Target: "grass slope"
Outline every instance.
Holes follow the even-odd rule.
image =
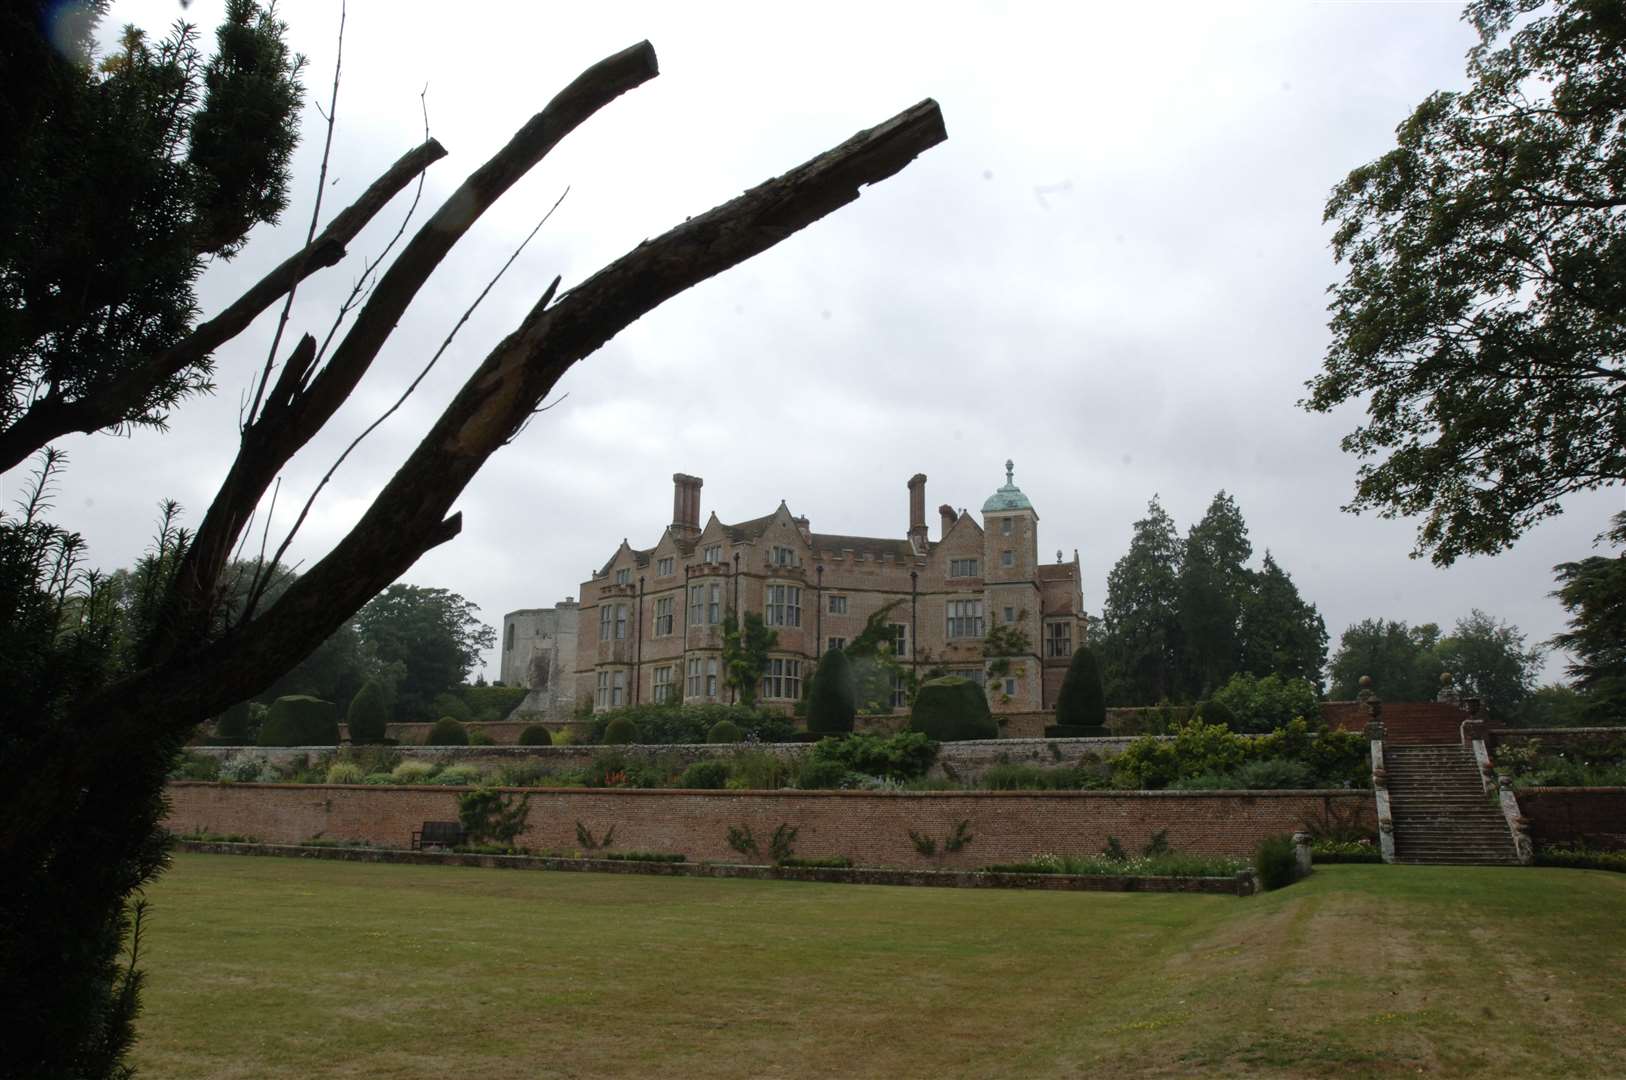
[[[1332,866],[1299,885],[1261,898],[944,890],[413,867],[185,854],[151,893],[145,1006],[136,1061],[147,1077],[284,1077],[927,1076],[1159,1076],[1626,1075],[1626,874],[1534,869]]]

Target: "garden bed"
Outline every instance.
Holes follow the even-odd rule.
[[[492,868],[586,872],[904,886],[1085,891],[1199,893],[1250,897],[1256,890],[1252,871],[1243,871],[1229,877],[1185,877],[1019,873],[949,870],[911,870],[857,867],[800,867],[744,864],[635,861],[547,856],[411,851],[371,847],[343,847],[179,840],[176,849],[192,853],[304,858],[391,864],[469,866]]]

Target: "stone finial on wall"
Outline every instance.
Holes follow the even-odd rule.
[[[1454,675],[1450,672],[1443,672],[1440,677],[1441,687],[1437,695],[1437,701],[1444,703],[1459,704],[1461,700],[1461,696],[1454,684]]]

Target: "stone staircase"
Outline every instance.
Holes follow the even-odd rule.
[[[1518,861],[1510,830],[1498,804],[1484,793],[1473,751],[1456,743],[1395,746],[1385,743],[1384,760],[1394,832],[1395,862],[1516,865]]]

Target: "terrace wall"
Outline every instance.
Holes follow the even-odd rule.
[[[1521,788],[1516,791],[1520,812],[1530,822],[1532,839],[1539,843],[1584,842],[1593,847],[1614,850],[1626,850],[1626,788]]]
[[[927,866],[910,841],[911,830],[942,841],[962,819],[969,822],[972,843],[943,861],[951,869],[1015,862],[1043,853],[1094,853],[1115,835],[1130,852],[1140,849],[1161,829],[1175,851],[1217,855],[1249,855],[1263,837],[1300,830],[1307,818],[1354,813],[1375,829],[1375,805],[1371,792],[953,792],[931,793],[817,792],[703,792],[662,790],[532,789],[528,828],[517,843],[536,851],[575,852],[578,821],[598,839],[614,826],[614,849],[683,853],[691,860],[740,861],[725,839],[729,826],[749,826],[766,855],[767,840],[781,823],[798,828],[794,851],[801,856],[845,855],[861,865],[911,867]],[[178,780],[169,786],[170,810],[164,825],[177,832],[241,833],[269,843],[296,843],[316,836],[403,847],[425,820],[456,820],[458,787],[219,784]]]
[[[492,765],[532,761],[549,770],[581,769],[589,766],[596,755],[613,748],[633,759],[689,762],[717,757],[725,758],[744,748],[743,744],[665,744],[609,748],[592,745],[532,747],[509,746],[429,747],[407,745],[389,748],[406,759],[446,763],[467,762]],[[977,740],[942,744],[930,776],[974,782],[987,767],[1000,763],[1027,764],[1048,767],[1076,763],[1086,755],[1108,758],[1120,753],[1133,740],[1127,736],[1086,739],[1019,739]],[[230,762],[246,758],[284,764],[302,756],[313,761],[334,753],[332,747],[193,747],[192,752]],[[758,744],[752,748],[793,758],[808,754],[812,744]]]

